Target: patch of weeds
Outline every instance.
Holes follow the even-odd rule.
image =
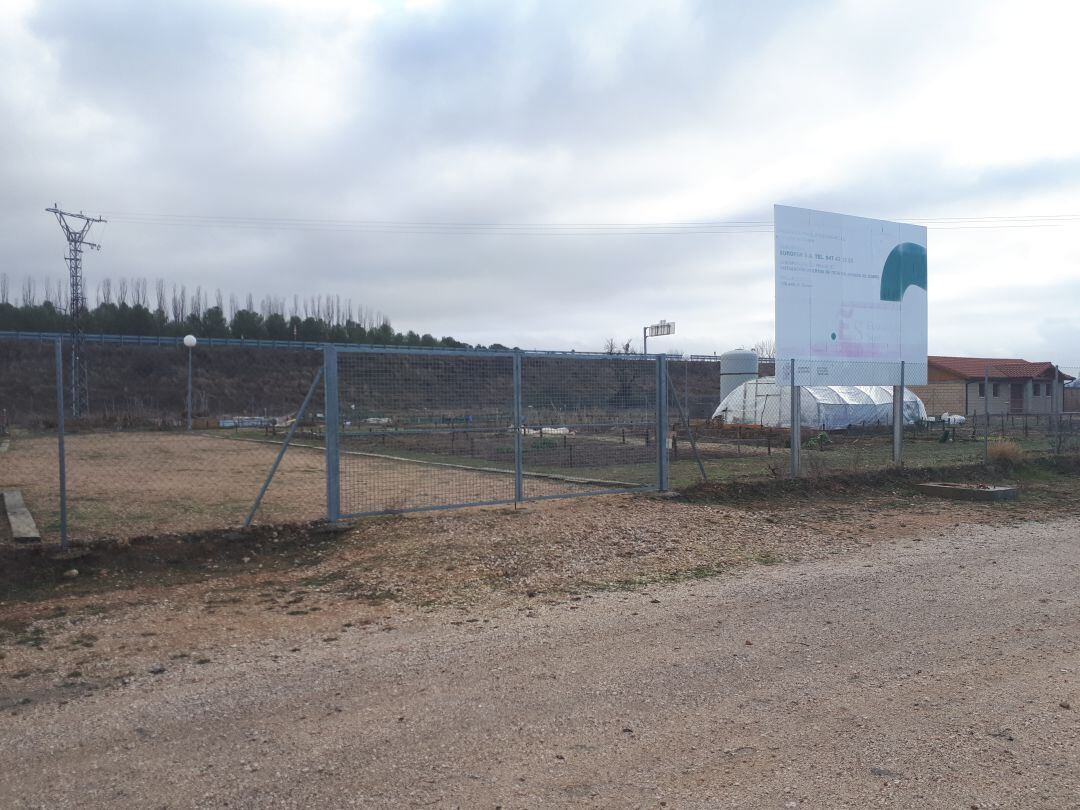
[[[299,584],[305,587],[318,587],[330,584],[344,579],[346,575],[343,571],[333,571],[310,576],[299,579]]]
[[[361,591],[359,592],[361,596],[373,604],[380,604],[387,601],[396,601],[398,598],[398,594],[392,590],[382,589],[383,590]]]
[[[723,567],[715,564],[705,564],[690,569],[687,573],[687,577],[691,579],[705,579],[713,577],[723,572]]]
[[[15,643],[21,645],[37,648],[40,648],[45,644],[46,638],[44,629],[38,626],[31,626],[15,637]]]
[[[770,549],[765,549],[754,553],[751,558],[758,563],[764,565],[774,565],[782,562],[782,558],[774,551]]]
[[[1015,471],[1017,479],[1026,482],[1043,482],[1045,483],[1056,482],[1062,477],[1048,466],[1034,465],[1024,465]]]
[[[72,639],[70,643],[71,647],[82,647],[88,649],[94,647],[98,639],[98,636],[88,633],[81,633]]]
[[[642,577],[633,579],[617,580],[602,582],[592,582],[584,583],[585,587],[591,590],[609,592],[615,592],[634,591],[651,584],[652,580]]]
[[[26,632],[32,621],[25,619],[0,619],[0,633],[10,634],[14,636],[19,636]]]

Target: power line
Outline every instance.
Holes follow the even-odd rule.
[[[771,221],[741,220],[716,220],[659,222],[595,223],[518,222],[514,223],[443,221],[380,220],[275,217],[225,216],[130,212],[106,212],[113,222],[153,226],[313,231],[425,235],[566,236],[668,236],[753,234],[772,233]],[[896,221],[923,225],[932,230],[957,230],[1062,227],[1080,223],[1080,214],[902,218]]]

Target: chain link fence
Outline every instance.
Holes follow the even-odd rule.
[[[66,404],[69,361],[66,344],[0,340],[0,489],[20,493],[45,541],[195,532],[240,526],[248,522],[279,523],[692,486],[697,483],[856,473],[892,467],[931,468],[1036,458],[1080,451],[1080,389],[1069,385],[1080,372],[1075,363],[1036,379],[940,380],[908,388],[898,411],[892,386],[865,386],[874,375],[868,364],[846,363],[832,369],[831,386],[794,387],[754,368],[726,366],[720,358],[326,346],[316,349],[197,346],[190,351],[178,341],[131,345],[96,342],[84,349],[90,411],[73,419]],[[2,521],[0,542],[12,539]]]

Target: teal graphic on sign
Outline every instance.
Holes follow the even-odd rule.
[[[880,300],[900,302],[909,286],[916,286],[927,290],[927,252],[925,247],[911,242],[903,242],[894,247],[885,261],[881,277]]]

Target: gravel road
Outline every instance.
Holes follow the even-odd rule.
[[[967,526],[831,558],[750,568],[742,573],[634,591],[600,593],[479,612],[402,613],[313,644],[286,637],[247,643],[239,634],[207,663],[168,659],[163,673],[136,672],[125,683],[64,703],[43,694],[3,718],[0,728],[0,807],[547,807],[1080,807],[1080,533],[1074,520],[1005,527]]]

